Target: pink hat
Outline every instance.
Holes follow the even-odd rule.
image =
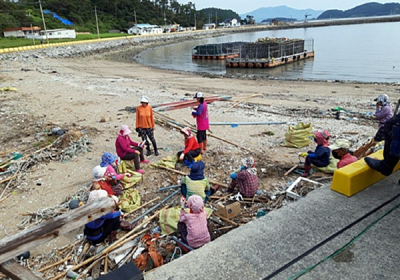
[[[122,125],[120,129],[120,134],[124,136],[128,135],[129,134],[133,132],[129,129],[128,125]]]

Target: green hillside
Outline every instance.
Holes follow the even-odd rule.
[[[135,13],[137,23],[147,23],[160,25],[177,23],[184,27],[193,26],[196,21],[197,28],[201,28],[204,23],[208,23],[210,13],[214,15],[211,19],[215,20],[215,12],[217,12],[218,21],[234,17],[240,19],[238,14],[228,10],[214,9],[206,9],[197,11],[193,2],[182,4],[175,0],[83,0],[45,0],[42,2],[43,10],[49,10],[57,15],[74,23],[73,27],[78,31],[83,31],[96,32],[95,9],[96,8],[98,17],[100,32],[106,32],[112,29],[126,29],[131,27],[135,22]],[[4,0],[0,0],[0,29],[16,27],[28,27],[32,24],[34,26],[43,26],[39,5],[36,0],[21,0],[14,2]],[[44,14],[47,29],[62,28],[71,28],[65,25],[51,15]]]
[[[322,13],[318,18],[319,19],[342,18],[364,17],[379,16],[391,15],[400,14],[400,3],[391,3],[383,4],[372,2],[371,3],[367,3],[345,11],[337,10],[328,10]]]

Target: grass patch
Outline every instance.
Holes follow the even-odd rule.
[[[33,41],[32,39],[20,38],[16,38],[13,37],[9,38],[0,38],[0,48],[9,48],[27,46],[37,45],[41,44],[40,40],[35,39],[37,40]],[[85,40],[89,40],[98,39],[98,38],[97,34],[78,34],[75,39],[49,39],[49,43],[54,43],[67,42]],[[102,33],[101,35],[100,33],[100,38],[126,37],[129,34],[113,33]],[[44,40],[43,44],[46,44],[46,41]]]

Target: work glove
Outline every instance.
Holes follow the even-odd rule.
[[[241,166],[240,170],[245,170],[247,168],[245,166]]]
[[[237,174],[235,173],[233,173],[230,175],[231,179],[236,179],[237,178]]]
[[[301,158],[302,157],[304,157],[308,156],[308,153],[307,152],[304,152],[300,153]]]
[[[130,173],[125,173],[124,175],[128,177],[128,178],[132,176],[132,174]]]
[[[146,141],[145,139],[144,141],[140,142],[138,146],[143,149],[145,145]]]
[[[192,110],[192,114],[196,113],[197,111],[193,109]]]
[[[182,152],[179,158],[179,159],[181,162],[184,158],[185,154],[183,153]]]
[[[138,137],[141,137],[142,136],[141,132],[139,128],[137,128],[134,130],[138,133]]]

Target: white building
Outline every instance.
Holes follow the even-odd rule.
[[[236,27],[240,26],[240,22],[235,18],[231,19],[227,19],[220,23],[219,25],[223,27]]]
[[[31,26],[33,27],[26,27],[10,28],[2,29],[2,34],[0,34],[4,37],[27,38],[26,37],[29,35],[39,35],[41,28],[36,26]]]
[[[147,24],[139,24],[135,25],[128,29],[128,34],[141,35],[155,34],[159,34],[163,33],[163,29],[160,27],[156,25],[152,25],[145,23]]]
[[[202,29],[207,30],[211,29],[215,29],[216,25],[215,23],[207,23],[209,24],[204,24],[202,28]]]
[[[73,38],[72,39],[76,38],[76,33],[74,29],[54,29],[52,30],[47,30],[47,38],[50,39]],[[39,36],[35,36],[35,39],[41,39],[45,40],[46,38],[46,31],[42,30],[41,30]],[[32,36],[28,36],[27,38],[32,38]]]

